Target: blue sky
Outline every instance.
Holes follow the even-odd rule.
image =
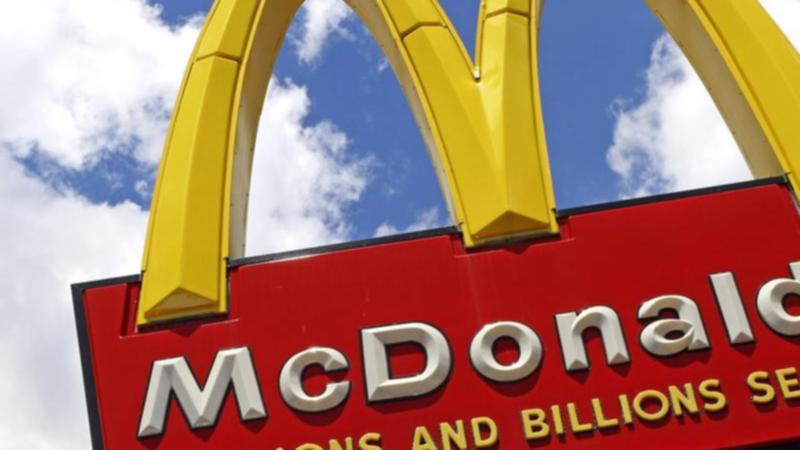
[[[561,0],[546,3],[541,34],[541,80],[549,146],[558,204],[560,208],[616,200],[620,195],[620,178],[606,165],[606,152],[612,142],[615,119],[612,107],[620,99],[636,102],[645,90],[643,77],[649,63],[653,43],[664,30],[643,2]],[[356,155],[372,155],[371,183],[359,200],[346,209],[353,226],[350,238],[370,237],[382,223],[387,222],[401,229],[415,221],[418,214],[438,207],[440,223],[448,221],[438,185],[415,123],[392,71],[382,65],[383,54],[356,16],[352,16],[342,24],[350,33],[350,37],[332,36],[317,60],[309,64],[299,61],[289,42],[285,46],[275,72],[276,76],[307,87],[312,106],[306,121],[311,123],[329,119],[349,136],[352,143],[348,151]],[[148,199],[131,187],[110,191],[103,189],[104,177],[82,175],[71,177],[70,182],[96,200],[120,201],[127,198],[147,207]],[[447,0],[442,2],[469,50],[473,53],[478,4],[476,0]],[[205,13],[211,2],[207,0],[162,1],[164,18],[171,24],[180,24],[193,15]],[[139,176],[141,170],[124,158],[103,161],[99,168]]]
[[[660,87],[648,85],[648,69],[653,67],[654,44],[665,31],[643,2],[562,0],[546,2],[540,37],[540,71],[545,121],[558,208],[613,201],[625,196],[650,194],[725,181],[736,181],[749,177],[741,163],[717,177],[685,183],[666,178],[645,189],[634,186],[609,164],[610,149],[614,147],[620,115],[635,114],[637,108],[647,103],[648,91]],[[354,198],[342,202],[337,222],[347,229],[321,241],[364,238],[407,229],[446,225],[450,221],[425,148],[399,86],[376,43],[353,13],[330,31],[312,61],[302,60],[295,41],[302,38],[304,10],[300,13],[284,46],[274,74],[277,79],[304,88],[310,104],[301,121],[309,126],[328,121],[347,137],[347,153],[350,161],[370,162],[361,177],[365,184]],[[67,168],[35,151],[21,158],[28,169],[58,187],[72,188],[95,203],[131,201],[147,210],[156,166],[125,149],[108,147],[93,157],[90,164]],[[470,52],[474,51],[478,0],[441,0]],[[211,0],[164,0],[156,4],[161,7],[161,18],[168,26],[179,27],[207,12]],[[252,245],[249,253],[291,248],[292,243]],[[687,65],[676,77],[693,75]],[[622,153],[640,145],[630,142]],[[634,158],[659,159],[650,154]],[[135,134],[128,146],[137,147]],[[255,171],[254,178],[269,176]],[[259,228],[250,226],[253,233],[263,232]],[[732,147],[729,137],[722,147]],[[309,239],[315,245],[321,239]]]
[[[210,0],[33,0],[9,2],[0,18],[0,194],[1,298],[4,314],[0,316],[0,400],[0,441],[4,448],[76,450],[88,448],[88,430],[69,287],[71,283],[136,273],[140,266],[152,186],[176,92]],[[373,40],[339,0],[306,0],[281,55],[261,122],[251,196],[248,243],[250,255],[299,248],[449,224],[432,166],[402,93]],[[540,68],[546,127],[558,204],[561,208],[743,180],[751,177],[736,145],[707,92],[686,60],[642,2],[623,0],[547,0],[540,39]],[[469,49],[473,47],[478,0],[441,0]],[[800,46],[800,0],[762,0],[796,45]]]

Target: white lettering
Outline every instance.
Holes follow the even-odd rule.
[[[423,323],[405,323],[362,330],[362,349],[364,356],[364,368],[368,401],[371,402],[421,396],[431,392],[443,384],[449,374],[452,362],[448,344],[444,335],[434,327]],[[413,376],[397,378],[391,378],[389,369],[388,346],[403,343],[413,343],[421,346],[426,356],[426,366],[422,372]]]
[[[296,410],[304,412],[323,412],[339,406],[348,396],[350,389],[350,382],[344,381],[327,384],[323,392],[316,396],[309,396],[303,388],[302,379],[303,373],[308,367],[319,365],[328,373],[347,369],[349,367],[346,357],[338,351],[330,348],[313,347],[295,355],[287,361],[280,373],[279,386],[282,397],[289,406]]]
[[[657,318],[665,310],[674,310],[679,317],[675,319],[668,318],[656,320],[646,326],[641,333],[641,342],[643,347],[652,354],[660,356],[670,356],[686,351],[692,351],[710,348],[710,346],[697,304],[687,297],[676,295],[667,295],[654,298],[642,304],[637,315],[640,320]],[[679,337],[669,337],[673,333],[679,333]]]
[[[153,365],[138,432],[139,437],[157,436],[163,433],[171,394],[174,393],[178,404],[184,413],[192,429],[214,426],[226,395],[228,388],[232,383],[242,421],[267,418],[267,414],[258,385],[249,350],[245,348],[218,351],[204,388],[200,388],[185,358],[173,358],[156,361]]]
[[[532,329],[520,323],[514,322],[498,322],[483,327],[475,336],[470,347],[470,355],[472,363],[476,370],[488,379],[499,382],[514,382],[525,378],[534,372],[541,362],[543,349],[540,339]],[[501,365],[494,356],[494,344],[503,337],[514,340],[518,347],[519,353],[517,361],[509,365]]]
[[[559,314],[555,317],[566,370],[570,371],[583,370],[590,368],[583,338],[583,332],[590,328],[595,328],[599,330],[603,341],[607,364],[612,365],[622,364],[630,361],[630,359],[619,319],[617,313],[611,308],[604,306],[596,306],[583,310],[579,314],[574,312]]]

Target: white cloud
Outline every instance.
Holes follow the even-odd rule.
[[[90,445],[69,286],[74,282],[135,273],[139,268],[147,213],[129,202],[113,206],[92,203],[62,185],[57,193],[43,176],[57,176],[59,169],[84,167],[105,151],[128,152],[145,164],[159,159],[171,105],[199,26],[197,19],[174,29],[162,22],[158,9],[141,0],[27,0],[9,5],[0,17],[0,97],[4,100],[0,113],[0,241],[4,256],[0,261],[3,314],[0,318],[0,353],[4,358],[0,373],[0,445],[4,450],[87,449]],[[345,238],[349,227],[343,213],[347,203],[357,200],[368,180],[368,161],[352,159],[347,155],[348,137],[326,120],[308,127],[303,122],[311,106],[304,88],[287,82],[274,84],[265,113],[259,149],[254,178],[251,229],[270,233],[253,237],[254,247],[280,248],[325,242]],[[28,155],[34,149],[55,161],[51,170],[34,178],[16,158]],[[134,188],[147,190],[141,182]],[[109,173],[109,183],[118,178]],[[313,39],[321,47],[319,35]]]
[[[161,10],[141,0],[28,0],[15,3],[0,16],[0,49],[4,70],[0,71],[0,93],[4,106],[0,111],[0,145],[11,149],[20,156],[35,148],[66,166],[77,168],[101,151],[124,148],[145,162],[157,162],[163,145],[163,135],[180,79],[200,25],[198,18],[176,28],[166,27],[159,15]]]
[[[4,450],[69,449],[89,449],[89,438],[69,286],[74,282],[135,273],[141,256],[146,213],[129,203],[113,206],[91,204],[73,193],[57,194],[40,180],[24,176],[24,169],[5,151],[0,151],[0,236],[4,257],[0,259],[0,288],[3,310],[0,320],[0,354],[4,355],[0,373],[0,445]]]
[[[333,35],[349,39],[353,36],[345,26],[345,22],[352,14],[351,9],[341,0],[306,0],[301,10],[301,24],[300,33],[291,37],[295,46],[299,60],[304,63],[313,63],[319,60],[328,38]]]
[[[399,229],[394,225],[388,222],[384,222],[375,230],[374,237],[380,237],[423,230],[432,229],[448,225],[450,221],[441,217],[440,211],[436,206],[418,213],[414,221],[403,229]]]
[[[0,110],[0,145],[11,149],[19,156],[36,149],[54,158],[62,165],[77,168],[103,151],[124,149],[146,163],[156,163],[160,157],[166,125],[186,62],[203,19],[197,17],[178,27],[167,27],[160,16],[160,7],[151,5],[144,0],[28,0],[14,3],[13,8],[0,16],[0,52],[5,70],[0,71],[0,96],[8,106]],[[299,31],[291,36],[299,60],[306,63],[317,62],[330,35],[350,37],[344,22],[351,14],[349,7],[340,0],[307,0],[301,10]]]
[[[689,63],[671,38],[664,36],[656,41],[646,75],[647,89],[645,99],[640,103],[630,107],[621,104],[614,132],[614,142],[608,153],[608,162],[612,170],[623,178],[623,196],[642,196],[662,192],[682,190],[748,179],[751,175],[730,132],[705,88]]]
[[[649,67],[646,72],[646,92],[642,101],[632,105],[620,102],[616,105],[617,120],[615,125],[613,143],[607,154],[608,165],[622,178],[622,197],[651,195],[656,193],[682,190],[746,180],[752,177],[734,139],[704,86],[694,70],[672,39],[666,35],[659,38],[654,44]],[[797,46],[800,39],[800,0],[764,0],[765,5]]]
[[[377,68],[377,71],[382,73],[383,72],[390,67],[389,59],[384,56],[380,61]]]
[[[286,81],[272,80],[264,114],[261,120],[254,161],[248,225],[247,253],[251,255],[312,246],[345,240],[351,230],[344,213],[347,205],[357,201],[369,182],[370,158],[354,159],[346,153],[349,143],[348,137],[331,122],[325,121],[309,126],[303,125],[311,105],[306,89]]]

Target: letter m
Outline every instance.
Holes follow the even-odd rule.
[[[237,401],[241,421],[267,418],[267,414],[259,388],[255,371],[249,350],[244,347],[217,352],[204,388],[200,387],[184,357],[159,360],[153,364],[148,388],[146,395],[138,432],[139,439],[163,434],[170,403],[173,395],[192,429],[211,427],[215,425],[229,388],[231,384]]]

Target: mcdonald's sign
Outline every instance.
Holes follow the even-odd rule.
[[[217,0],[193,53],[174,112],[155,189],[141,274],[73,286],[94,449],[364,449],[678,448],[683,449],[749,447],[800,441],[800,218],[797,203],[800,161],[800,57],[756,0],[645,0],[683,49],[707,85],[758,181],[718,188],[570,210],[557,210],[551,185],[537,75],[537,36],[542,0],[482,0],[476,58],[472,60],[436,0],[347,0],[385,50],[420,126],[454,218],[456,227],[261,257],[243,258],[247,192],[256,130],[268,80],[287,27],[302,0]]]

